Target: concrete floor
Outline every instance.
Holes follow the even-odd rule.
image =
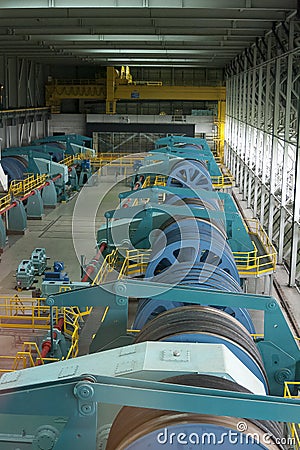
[[[100,225],[106,222],[103,215],[105,211],[115,208],[118,203],[117,196],[119,192],[126,190],[128,186],[120,182],[115,185],[115,177],[107,176],[101,178],[98,185],[85,188],[73,197],[69,202],[57,205],[56,209],[45,209],[45,217],[41,220],[28,220],[27,224],[28,228],[25,236],[8,236],[9,245],[1,256],[0,271],[0,295],[8,295],[15,294],[15,280],[14,275],[20,261],[30,257],[32,251],[37,247],[46,248],[46,253],[49,258],[49,267],[55,261],[64,261],[66,270],[71,280],[76,281],[80,280],[80,255],[76,255],[76,249],[81,250],[86,257],[87,261],[95,255],[96,238],[95,234]],[[28,296],[28,292],[23,290],[22,295]],[[37,277],[39,281],[36,286],[40,285],[41,277]]]
[[[100,225],[105,221],[103,216],[104,212],[117,206],[118,202],[118,192],[127,190],[128,186],[121,182],[117,183],[115,176],[102,176],[97,186],[88,187],[83,189],[66,203],[60,204],[54,209],[46,209],[44,218],[40,220],[28,220],[27,224],[28,228],[24,236],[8,236],[8,246],[1,256],[0,271],[0,310],[2,314],[1,297],[18,295],[31,298],[32,294],[31,290],[25,290],[19,293],[15,289],[16,280],[15,275],[20,260],[29,258],[33,250],[37,247],[46,248],[46,255],[50,258],[48,262],[49,266],[53,266],[54,261],[63,261],[70,280],[77,281],[81,280],[80,254],[84,254],[88,263],[95,254],[96,239],[95,234]],[[21,350],[22,342],[30,340],[39,340],[46,332],[42,330],[35,331],[0,328],[0,355],[6,355],[15,356],[17,352]],[[11,361],[2,360],[0,364],[0,369],[6,369],[11,367]],[[38,282],[33,287],[41,287],[42,276],[37,277]]]
[[[77,194],[67,203],[58,205],[55,209],[46,210],[45,217],[41,221],[33,220],[28,220],[28,232],[23,237],[9,236],[9,246],[1,256],[0,271],[0,295],[15,295],[15,271],[20,261],[29,257],[35,247],[44,247],[50,259],[48,264],[52,266],[54,261],[61,260],[65,262],[65,269],[71,280],[76,281],[80,280],[80,255],[84,254],[88,262],[95,254],[95,232],[104,221],[103,213],[110,209],[115,209],[118,203],[117,197],[118,193],[129,189],[128,185],[122,182],[116,183],[115,175],[107,175],[99,178],[98,186],[87,187]],[[29,338],[30,332],[16,332],[0,329],[0,355],[6,354],[15,355],[23,341]],[[295,319],[300,323],[300,295],[296,289],[287,287],[287,275],[283,267],[278,266],[276,275]],[[258,328],[257,332],[262,332],[262,314],[254,314],[255,322]],[[249,284],[248,292],[254,292],[254,283],[252,280]],[[259,280],[259,292],[263,292],[264,288],[263,282]],[[21,296],[31,297],[31,291],[24,291]],[[39,280],[36,286],[40,286],[42,276]],[[245,210],[246,214],[250,214],[250,210]]]

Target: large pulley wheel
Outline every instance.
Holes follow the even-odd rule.
[[[190,160],[183,160],[176,164],[171,171],[167,180],[167,186],[177,186],[189,188],[201,188],[207,190],[211,190],[213,189],[211,180],[210,175],[205,165],[204,161]]]
[[[250,335],[244,326],[233,317],[220,310],[206,306],[184,306],[166,311],[147,323],[137,336],[136,342],[171,340],[179,335],[187,336],[190,334],[210,335],[231,343],[235,346],[240,348],[247,354],[257,367],[262,375],[265,385],[267,385],[267,379],[262,359],[258,350]]]
[[[239,442],[245,442],[245,448],[258,449],[284,449],[284,446],[276,444],[282,436],[282,431],[280,425],[271,421],[262,421],[224,416],[218,416],[152,409],[145,408],[123,407],[117,416],[111,428],[107,444],[106,450],[131,450],[144,449],[155,450],[162,448],[170,449],[175,448],[199,448],[203,450],[209,448],[216,448],[216,442],[209,440],[197,446],[180,445],[176,442],[167,440],[163,445],[157,441],[159,434],[170,437],[170,433],[174,433],[173,437],[183,432],[187,438],[189,432],[200,437],[214,430],[216,438],[226,431],[232,430],[235,436],[240,436]],[[250,393],[247,389],[229,380],[212,376],[193,374],[173,377],[161,380],[166,383],[237,392]],[[242,422],[245,426],[245,433],[257,437],[253,444],[241,435],[237,425]],[[225,450],[244,447],[230,444],[225,436],[223,445],[217,446]]]
[[[241,288],[238,282],[225,271],[217,267],[206,264],[199,264],[192,267],[184,263],[178,263],[173,266],[171,271],[163,272],[155,277],[156,283],[166,283],[172,285],[182,285],[194,287],[202,287],[206,290],[221,290],[227,292],[241,292]],[[188,305],[188,301],[183,302],[167,301],[149,298],[147,299],[140,299],[133,326],[134,329],[140,329],[144,327],[146,323],[165,311],[174,308]],[[249,333],[255,333],[255,329],[249,312],[245,308],[233,307],[217,306],[217,308],[222,310],[234,317],[245,326]]]
[[[172,194],[168,194],[166,198],[165,204],[169,205],[178,206],[187,205],[193,208],[197,209],[204,209],[208,212],[208,216],[210,211],[215,211],[222,212],[222,207],[221,202],[217,199],[213,198],[204,200],[200,198],[196,197],[186,198],[185,197],[181,198],[177,195]],[[210,217],[207,219],[200,219],[207,221],[211,223],[215,226],[221,231],[225,238],[227,237],[225,226],[225,213],[223,218],[217,219]],[[167,223],[163,226],[166,227]]]
[[[198,263],[202,263],[212,264],[226,271],[238,282],[240,280],[232,252],[223,233],[214,224],[199,218],[180,218],[175,223],[173,217],[166,225],[163,229],[164,233],[160,234],[153,244],[151,258],[146,271],[146,278],[152,278],[170,267],[176,263],[184,262],[189,263],[191,267]]]

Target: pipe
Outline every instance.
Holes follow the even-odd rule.
[[[107,244],[103,242],[100,246],[99,250],[96,255],[86,268],[84,277],[83,277],[81,281],[83,282],[87,282],[92,274],[94,273],[96,266],[96,265],[99,261],[100,257],[107,246]]]
[[[17,206],[18,202],[16,201],[14,201],[14,202],[10,204],[10,205],[0,212],[0,215],[4,214],[6,212],[16,206]]]

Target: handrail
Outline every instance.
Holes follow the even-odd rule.
[[[105,165],[110,166],[132,166],[134,163],[138,158],[138,156],[135,157],[130,154],[122,153],[99,153],[95,156],[90,158],[90,161],[93,167],[94,166],[101,167]]]
[[[212,183],[214,188],[221,188],[234,186],[233,185],[234,176],[229,173],[227,174],[223,174],[219,176],[211,176]]]
[[[287,423],[287,426],[291,437],[293,441],[293,446],[295,450],[299,450],[300,448],[300,423]],[[299,386],[300,388],[300,381],[298,382],[285,382],[284,385],[284,396],[285,398],[294,399],[300,399],[300,394],[298,389],[298,395],[292,395],[292,394],[290,390],[290,386]]]
[[[45,304],[45,298],[38,298],[20,297],[17,293],[13,296],[0,296],[0,312],[1,310],[0,318],[5,320],[14,319],[17,317],[20,317],[21,312],[21,318],[35,317],[39,318],[40,317],[45,317],[40,315],[47,307]],[[7,325],[1,322],[0,327]],[[30,314],[26,316],[26,312],[30,311]],[[11,324],[12,328],[16,324]],[[33,315],[32,310],[35,310]]]
[[[240,275],[260,275],[266,273],[271,273],[276,270],[277,254],[276,250],[265,231],[257,219],[247,219],[247,226],[249,235],[256,236],[259,240],[263,247],[265,252],[263,255],[259,255],[256,247],[254,243],[254,251],[250,252],[233,252],[237,266]]]
[[[32,174],[28,174],[28,176],[22,180],[12,180],[10,185],[9,192],[15,196],[18,196],[25,195],[35,189],[42,186],[45,182],[47,179],[47,174],[41,174],[43,175],[35,174],[37,175]]]
[[[163,84],[163,82],[161,81],[134,81],[130,84],[135,85],[139,85],[156,86],[162,86]]]
[[[8,194],[0,198],[0,213],[9,206],[10,206],[11,202],[11,194]]]
[[[228,173],[220,175],[221,176],[211,176],[212,183],[214,188],[220,188],[231,187],[233,184],[233,176],[232,176],[229,171]],[[148,176],[147,176],[143,185],[142,186],[143,188],[153,186],[166,186],[166,184],[167,176],[161,175],[157,175],[152,183],[151,178],[152,177]]]
[[[119,273],[118,280],[126,276],[134,276],[144,274],[152,251],[145,249],[143,250],[139,249],[135,249],[133,250],[126,250],[126,255]]]
[[[64,335],[69,337],[71,344],[67,354],[63,359],[75,358],[78,354],[79,348],[79,333],[80,327],[79,322],[82,318],[82,315],[85,315],[89,313],[91,309],[82,313],[80,311],[75,312],[73,308],[63,308],[59,309],[55,307],[54,310],[54,321],[57,322],[59,317],[63,316],[63,330]],[[22,350],[17,352],[15,356],[0,356],[0,360],[12,360],[13,364],[11,369],[0,369],[0,373],[14,371],[19,369],[21,364],[23,368],[31,367],[48,362],[58,361],[58,358],[43,358],[36,342],[25,341],[22,346]],[[26,300],[30,303],[30,299],[16,297],[7,299],[11,301],[7,305],[15,303],[16,312],[20,306],[25,309],[25,313],[27,307],[32,308],[33,312],[31,317],[40,314],[40,306],[25,306]],[[42,318],[46,321],[45,327],[35,323],[33,327],[36,329],[41,329],[41,328],[49,330],[49,307],[47,306],[42,307],[48,309],[48,314]],[[6,326],[15,327],[15,324],[3,324],[1,321],[1,326]],[[23,324],[18,324],[18,328],[29,328]],[[19,319],[21,318],[15,314],[10,317]],[[27,317],[29,316],[25,314],[20,317]],[[36,300],[43,300],[41,299],[33,299]]]
[[[80,314],[74,312],[73,308],[64,308],[64,326],[63,331],[65,335],[68,335],[71,341],[71,345],[67,355],[64,359],[74,358],[78,355],[79,347],[79,322]]]
[[[16,113],[34,111],[49,111],[49,107],[32,107],[30,108],[25,108],[9,109],[5,109],[0,111],[0,114],[11,113]]]
[[[74,86],[81,85],[81,86],[88,85],[103,85],[103,87],[106,83],[106,81],[104,78],[84,79],[85,78],[77,79],[59,79],[55,78],[53,79],[47,83],[47,86],[58,86],[69,85],[67,86],[74,85]]]
[[[92,283],[92,285],[98,285],[106,281],[107,275],[115,269],[118,258],[118,253],[117,249],[115,249],[109,254],[107,254],[94,279]]]
[[[41,361],[42,365],[44,362],[39,349],[36,343],[37,342],[24,342],[22,347],[22,351],[18,351],[15,357],[14,364],[13,362],[12,370],[14,371],[19,369],[19,364],[20,362],[24,363],[22,368],[24,369],[28,367],[28,361],[29,363],[29,367],[33,367],[36,365],[34,359],[33,352],[37,353],[38,357]]]
[[[59,164],[65,165],[69,167],[69,166],[73,165],[75,160],[78,159],[77,156],[73,155],[71,155],[67,157],[60,161]]]

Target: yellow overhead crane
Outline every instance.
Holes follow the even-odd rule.
[[[218,115],[216,119],[217,131],[217,146],[219,155],[223,155],[224,139],[226,87],[221,86],[175,86],[165,85],[161,82],[145,81],[133,81],[129,68],[122,66],[120,72],[113,67],[107,67],[106,79],[102,78],[88,79],[51,79],[46,86],[46,105],[51,108],[52,113],[60,113],[61,99],[96,99],[106,101],[106,114],[116,114],[116,105],[118,100],[132,100],[136,101],[141,100],[171,100],[194,101],[214,101],[218,102]]]

